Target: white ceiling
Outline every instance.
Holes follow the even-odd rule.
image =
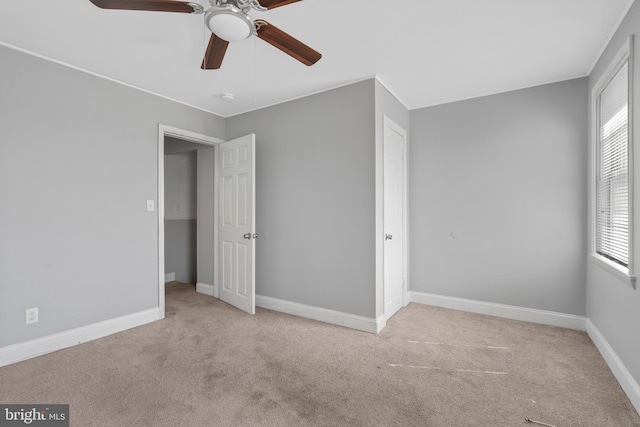
[[[410,109],[417,108],[585,76],[629,5],[631,0],[305,0],[265,12],[252,12],[252,16],[267,20],[322,53],[323,57],[315,66],[307,67],[257,38],[230,44],[221,70],[201,71],[200,65],[210,34],[204,29],[203,16],[177,13],[101,10],[86,0],[2,0],[0,4],[0,42],[188,104],[226,117],[376,76]],[[235,95],[235,102],[221,101],[220,95],[227,92]],[[193,0],[207,7],[209,0]]]

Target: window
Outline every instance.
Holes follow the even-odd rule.
[[[630,65],[631,39],[619,54],[594,89],[595,151],[595,203],[594,226],[594,251],[597,258],[617,270],[624,272],[626,277],[632,279],[630,284],[635,285],[631,265],[631,238],[632,226],[631,197],[632,193],[631,132]]]
[[[596,253],[624,267],[628,267],[629,257],[629,163],[628,154],[629,150],[628,89],[628,59],[601,92],[597,100],[598,161],[596,189],[597,199],[596,228]]]

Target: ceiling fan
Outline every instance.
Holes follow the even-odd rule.
[[[264,20],[258,19],[254,20],[247,14],[251,9],[265,11],[297,2],[302,0],[209,0],[211,7],[205,11],[204,7],[198,3],[172,0],[89,0],[96,6],[103,9],[154,11],[200,14],[204,13],[205,24],[212,32],[201,67],[203,69],[219,69],[222,64],[229,42],[240,41],[254,35],[308,66],[315,64],[322,56],[321,54],[290,35]]]

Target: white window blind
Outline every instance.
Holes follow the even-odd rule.
[[[598,159],[597,176],[596,253],[626,268],[629,263],[629,219],[630,213],[629,190],[629,68],[627,60],[600,93],[597,100],[598,136]]]

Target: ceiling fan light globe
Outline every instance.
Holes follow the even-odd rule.
[[[217,36],[222,39],[230,42],[234,42],[244,40],[255,33],[255,25],[250,17],[242,12],[232,7],[223,9],[213,8],[208,11],[205,17],[207,27]]]

